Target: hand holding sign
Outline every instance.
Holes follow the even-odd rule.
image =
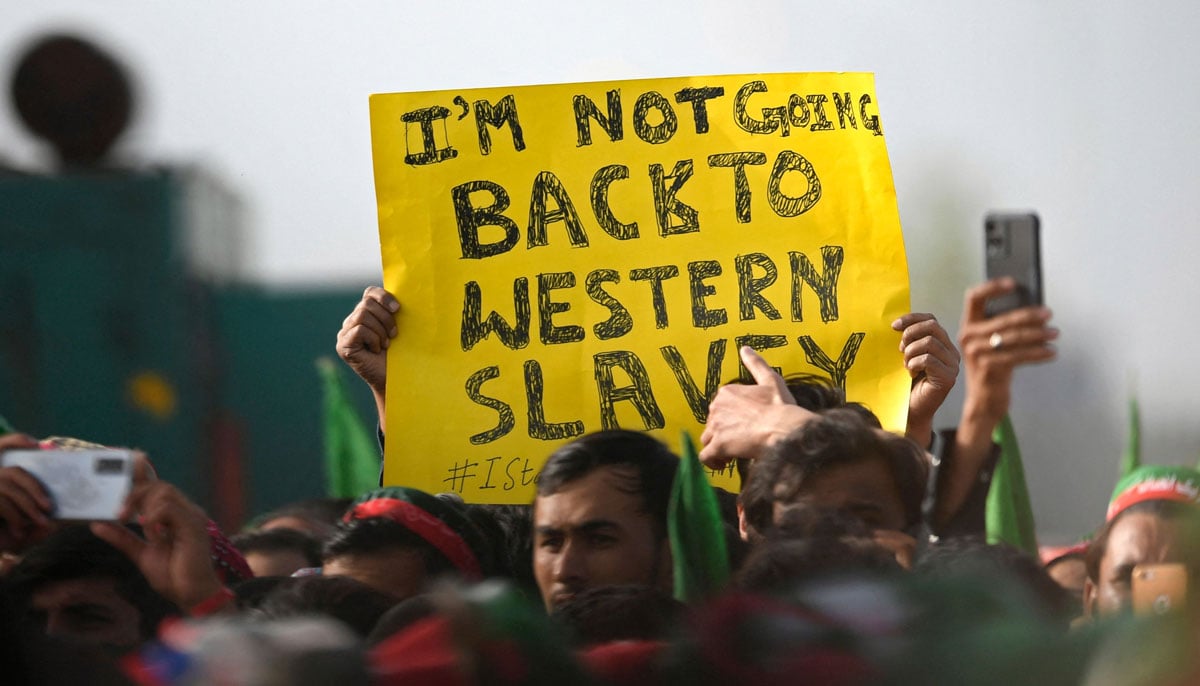
[[[372,390],[376,402],[381,429],[386,425],[385,397],[387,362],[386,352],[392,339],[398,335],[395,314],[399,309],[399,303],[393,295],[380,287],[372,286],[365,290],[361,300],[344,321],[337,337],[336,349],[338,354]]]
[[[892,322],[892,329],[902,332],[900,348],[904,355],[905,367],[914,380],[909,397],[909,407],[906,436],[922,446],[930,446],[934,416],[955,384],[959,371],[960,353],[951,341],[948,334],[932,313],[909,313]]]
[[[389,370],[386,409],[391,427],[406,439],[387,443],[384,482],[453,492],[472,502],[527,503],[544,458],[565,441],[602,429],[646,430],[672,443],[682,430],[699,433],[710,419],[708,403],[724,379],[749,375],[731,352],[745,345],[766,352],[784,373],[820,373],[852,400],[869,405],[889,430],[903,429],[912,379],[901,364],[889,323],[909,309],[904,248],[872,75],[849,73],[729,75],[372,95],[370,107],[384,287],[404,298],[404,322],[390,346],[390,310],[373,329],[365,296],[361,321],[347,321],[344,333],[359,325],[360,341],[342,356],[375,388],[382,409],[383,373],[372,362],[386,346]],[[792,406],[766,401],[774,383],[726,391],[718,409],[735,398],[772,415]],[[736,456],[739,435],[710,432],[713,464]],[[732,474],[713,475],[717,485],[737,488]]]
[[[755,385],[729,384],[721,387],[709,405],[708,421],[701,437],[702,449],[699,458],[709,469],[721,469],[733,459],[755,459],[772,443],[803,424],[815,414],[797,406],[783,378],[752,348],[745,346],[740,349],[741,360],[754,379]]]

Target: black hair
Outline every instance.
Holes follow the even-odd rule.
[[[978,537],[952,537],[938,540],[935,544],[926,546],[914,563],[913,573],[934,579],[960,578],[1004,580],[1015,583],[1039,615],[1051,625],[1065,632],[1069,627],[1075,608],[1069,593],[1050,577],[1038,559],[1026,552],[1007,544],[1000,543],[990,544]]]
[[[779,521],[764,532],[766,539],[754,547],[736,573],[734,583],[740,589],[755,592],[787,592],[807,582],[847,574],[870,575],[886,575],[903,571],[893,554],[872,540],[869,528],[857,517],[835,510],[801,505],[787,510]]]
[[[335,535],[326,542],[323,552],[323,560],[328,561],[342,556],[368,554],[393,549],[415,550],[419,553],[424,564],[427,577],[431,578],[445,574],[456,574],[460,571],[444,554],[420,536],[402,524],[385,517],[369,517],[342,524]]]
[[[36,591],[52,583],[82,579],[101,578],[113,580],[116,594],[138,610],[140,619],[139,628],[143,640],[153,638],[161,621],[169,617],[181,615],[179,608],[153,590],[136,565],[123,553],[92,534],[87,525],[77,524],[66,526],[26,551],[21,561],[9,573],[6,578],[14,598],[25,608]],[[130,524],[129,529],[140,536],[141,528]]]
[[[531,598],[539,598],[539,593],[532,566],[533,548],[532,530],[533,526],[532,506],[528,505],[497,505],[469,504],[464,507],[467,515],[492,544],[495,563],[494,576],[504,577],[513,580],[521,591]]]
[[[655,588],[641,585],[612,585],[588,588],[554,607],[550,620],[566,629],[580,646],[627,640],[667,640],[686,609],[685,605],[668,594]]]
[[[438,607],[429,594],[419,594],[405,599],[394,605],[379,618],[371,632],[366,638],[366,644],[371,648],[423,620],[438,614]]]
[[[734,585],[742,590],[761,593],[787,592],[803,584],[822,579],[847,575],[878,575],[901,574],[903,570],[892,553],[868,538],[835,538],[818,537],[809,539],[787,538],[769,539],[755,546],[735,576]]]
[[[297,530],[285,528],[246,532],[233,536],[229,541],[245,556],[252,552],[268,553],[295,552],[303,557],[308,567],[319,567],[322,561],[321,544],[315,537]]]
[[[332,532],[337,526],[345,512],[353,501],[353,498],[316,498],[287,504],[257,517],[246,527],[251,530],[259,529],[263,525],[273,520],[288,517],[296,518],[310,522],[320,529]]]
[[[586,476],[601,468],[615,468],[622,479],[621,491],[640,497],[643,511],[652,517],[659,537],[665,537],[667,513],[671,490],[679,462],[678,458],[662,443],[645,433],[626,430],[606,430],[585,435],[559,448],[548,459],[537,480],[537,496],[553,495],[568,484]]]
[[[877,428],[883,428],[877,416],[865,405],[861,403],[847,401],[844,390],[837,386],[827,377],[815,374],[789,374],[785,379],[785,383],[797,405],[812,412],[817,413],[827,410],[843,408],[855,412],[868,424]]]
[[[858,411],[843,408],[828,411],[812,419],[767,449],[742,490],[741,499],[746,522],[759,532],[766,532],[772,525],[775,501],[792,501],[806,480],[828,468],[875,459],[884,460],[892,474],[903,506],[907,529],[919,523],[928,471],[928,465],[921,450],[909,440],[901,436],[888,433],[868,423]]]
[[[396,598],[349,577],[330,576],[287,577],[267,594],[255,611],[255,616],[264,619],[283,619],[295,617],[316,615],[330,617],[343,623],[361,638],[367,637],[381,617],[396,604]]]
[[[236,583],[230,587],[235,595],[235,603],[238,611],[245,611],[257,609],[271,592],[281,584],[294,577],[282,576],[264,576],[253,578]]]

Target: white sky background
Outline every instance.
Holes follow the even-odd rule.
[[[1124,439],[1126,394],[1135,379],[1143,407],[1145,454],[1149,462],[1192,464],[1200,454],[1200,370],[1189,342],[1200,338],[1193,298],[1198,289],[1200,138],[1194,119],[1200,110],[1200,55],[1193,41],[1200,27],[1200,4],[1188,0],[1064,2],[754,2],[613,0],[591,3],[544,0],[505,3],[276,0],[184,2],[43,0],[6,3],[0,11],[0,64],[8,71],[23,43],[42,30],[79,30],[108,48],[137,73],[142,99],[139,117],[120,149],[126,159],[139,163],[200,164],[237,192],[247,206],[246,278],[275,286],[378,283],[380,272],[366,96],[380,92],[665,76],[786,71],[873,71],[909,251],[914,309],[932,311],[955,331],[964,287],[981,278],[981,216],[991,208],[1036,208],[1042,216],[1045,289],[1063,335],[1058,363],[1018,374],[1013,410],[1042,534],[1051,543],[1082,534],[1101,518]],[[45,161],[7,106],[0,109],[0,158],[34,169]],[[962,393],[954,393],[941,423],[955,422]]]

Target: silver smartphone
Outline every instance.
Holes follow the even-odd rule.
[[[85,450],[11,450],[0,454],[0,465],[20,467],[33,476],[41,483],[55,505],[51,516],[60,520],[116,520],[132,485],[133,457],[131,451],[112,449],[89,449]]]
[[[1003,296],[989,300],[985,307],[985,313],[989,317],[1023,307],[1043,304],[1042,273],[1040,255],[1040,222],[1036,213],[989,213],[984,221],[986,275],[988,280],[1003,277],[1012,277],[1018,285],[1014,291]]]

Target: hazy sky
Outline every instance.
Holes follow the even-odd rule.
[[[10,64],[23,42],[42,30],[78,30],[108,47],[138,75],[143,109],[121,152],[131,162],[201,165],[241,197],[246,206],[246,279],[277,285],[321,283],[360,284],[380,279],[366,97],[378,92],[661,76],[772,71],[873,71],[909,250],[914,308],[936,312],[952,329],[961,309],[961,290],[981,277],[980,223],[985,211],[996,208],[1036,208],[1043,218],[1046,289],[1063,331],[1062,360],[1041,371],[1020,374],[1014,418],[1022,431],[1041,527],[1062,538],[1084,532],[1103,509],[1123,439],[1124,399],[1133,374],[1142,395],[1150,460],[1191,464],[1200,452],[1198,369],[1187,341],[1200,338],[1189,300],[1195,294],[1200,137],[1191,121],[1200,104],[1195,36],[1200,28],[1200,5],[1186,0],[1150,2],[791,2],[641,1],[466,3],[263,1],[162,2],[44,0],[7,4],[0,12],[0,63]],[[0,110],[0,157],[35,168],[43,161],[9,109]],[[1083,494],[1077,501],[1061,502],[1065,489]]]

